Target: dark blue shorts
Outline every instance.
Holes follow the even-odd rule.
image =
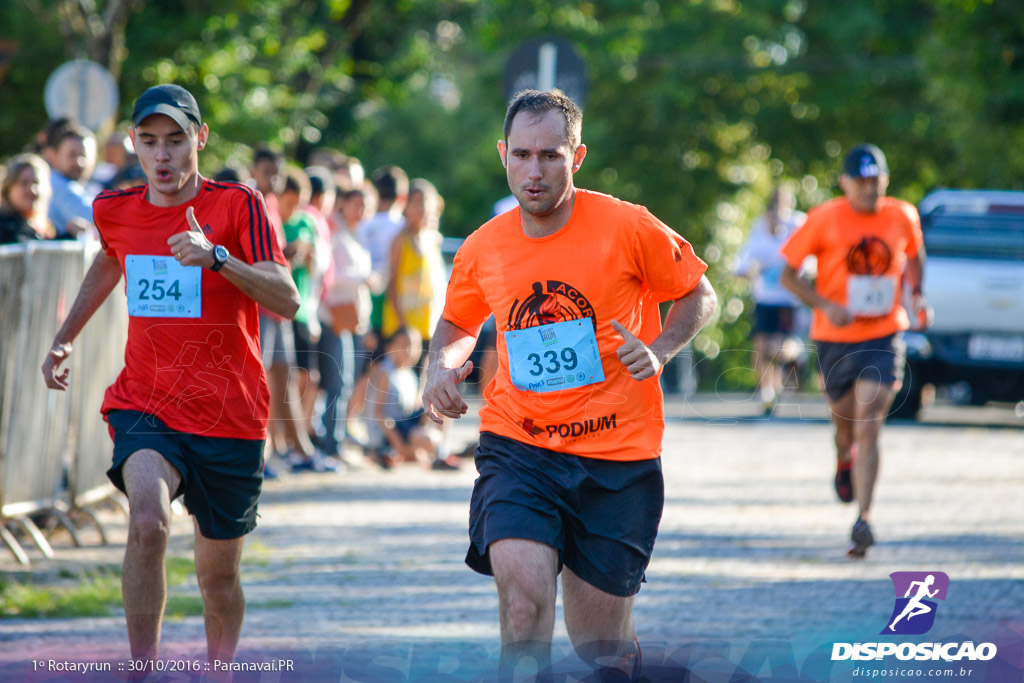
[[[854,383],[861,379],[873,381],[883,385],[899,385],[903,381],[905,360],[905,345],[900,333],[879,338],[854,343],[816,342],[818,359],[826,393],[832,401],[837,401],[853,388]]]
[[[409,442],[412,431],[421,425],[424,412],[421,408],[410,414],[395,421],[395,428],[405,443]]]
[[[560,571],[563,564],[586,582],[609,594],[626,597],[636,594],[645,579],[664,505],[664,486],[660,458],[634,462],[610,461],[559,453],[486,432],[481,434],[475,460],[479,475],[472,494],[469,531],[471,543],[465,562],[478,573],[493,575],[487,551],[490,544],[501,539],[516,538],[533,540],[558,550]]]
[[[779,334],[788,335],[792,334],[795,326],[794,322],[795,308],[791,306],[777,305],[756,304],[754,311],[754,321],[753,334]]]
[[[155,416],[132,410],[113,410],[106,415],[114,441],[113,465],[106,475],[119,490],[126,492],[122,468],[128,457],[139,450],[148,449],[156,451],[177,470],[182,480],[179,489],[173,493],[172,499],[183,495],[186,508],[195,518],[204,537],[222,540],[239,538],[256,527],[257,505],[263,479],[263,455],[264,441],[200,436],[173,430]]]

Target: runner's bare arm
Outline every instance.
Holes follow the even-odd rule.
[[[471,331],[459,327],[442,318],[438,323],[430,344],[429,361],[426,383],[423,394],[422,403],[427,416],[436,424],[443,424],[442,416],[458,419],[468,411],[468,406],[462,397],[457,385],[467,377],[472,370],[474,364],[468,359],[474,348],[481,326]]]
[[[229,256],[228,260],[218,272],[253,300],[274,313],[289,319],[294,317],[300,303],[299,295],[288,269],[273,261],[260,261],[251,265],[233,256]],[[183,265],[208,268],[214,265],[213,245],[206,237],[195,218],[193,208],[189,207],[185,215],[191,230],[172,235],[167,241],[172,254]]]
[[[57,334],[41,368],[46,385],[50,388],[63,391],[67,388],[69,371],[66,367],[63,373],[57,374],[59,367],[72,351],[72,344],[95,312],[103,303],[120,280],[121,276],[121,267],[118,259],[109,255],[104,251],[100,251],[84,278],[72,308]]]
[[[668,312],[662,332],[650,345],[646,345],[615,320],[611,320],[611,326],[625,341],[617,351],[618,358],[629,371],[633,379],[641,381],[655,376],[662,366],[693,338],[709,319],[717,303],[716,295],[706,276],[702,276],[696,287],[687,294],[674,302]]]
[[[781,284],[793,293],[804,303],[812,308],[820,309],[833,325],[840,326],[848,325],[854,321],[854,316],[844,307],[819,295],[811,284],[800,276],[788,263],[784,269],[780,279]]]
[[[909,285],[912,295],[910,312],[912,321],[912,329],[927,329],[932,325],[934,316],[933,310],[928,304],[923,289],[924,263],[925,259],[924,248],[923,245],[913,257],[908,257],[905,268],[904,275],[905,282]]]

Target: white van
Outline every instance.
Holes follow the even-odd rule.
[[[956,384],[967,389],[966,401],[979,406],[990,400],[1015,402],[1024,399],[1024,192],[944,189],[928,194],[919,205],[926,252],[924,291],[935,312],[934,325],[924,333],[907,332],[907,371],[903,389],[893,403],[893,417],[915,418],[921,406],[921,393],[924,385],[946,386]]]

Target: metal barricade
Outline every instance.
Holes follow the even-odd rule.
[[[102,480],[111,445],[98,411],[103,392],[122,363],[128,318],[123,305],[113,296],[97,313],[75,343],[75,351],[69,362],[73,379],[69,392],[50,391],[41,379],[40,366],[58,328],[70,310],[87,267],[99,246],[59,241],[0,246],[0,448],[0,537],[24,565],[29,559],[7,527],[9,523],[24,530],[47,558],[53,551],[30,517],[38,512],[51,511],[65,524],[78,544],[75,528],[64,512],[97,500],[103,490],[107,495],[114,490]]]
[[[99,530],[103,544],[107,541],[104,527],[91,515],[90,505],[118,494],[105,474],[110,465],[113,443],[106,423],[99,414],[106,388],[115,381],[124,364],[124,352],[128,331],[128,317],[119,286],[96,312],[76,342],[72,358],[73,385],[75,392],[72,406],[71,423],[74,427],[74,456],[68,484],[70,502],[73,510],[89,516]],[[87,268],[98,251],[98,245],[90,245],[93,249],[86,249]]]

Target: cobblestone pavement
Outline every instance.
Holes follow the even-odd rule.
[[[844,553],[856,509],[836,501],[831,485],[834,463],[829,422],[818,399],[780,407],[772,420],[756,418],[751,403],[722,397],[670,403],[665,445],[666,508],[647,583],[636,599],[637,630],[653,657],[687,643],[724,641],[740,648],[770,638],[790,643],[798,650],[806,644],[876,640],[893,608],[894,588],[887,575],[894,571],[944,571],[950,578],[949,595],[938,609],[931,639],[964,634],[1024,634],[1024,443],[1021,419],[1008,410],[994,411],[989,425],[958,409],[932,412],[926,424],[891,424],[883,433],[883,459],[873,521],[878,544],[863,561],[849,561]],[[259,528],[250,536],[243,564],[243,583],[248,605],[239,658],[252,660],[273,653],[301,653],[309,661],[330,661],[327,679],[343,679],[345,657],[402,674],[385,680],[413,679],[416,667],[438,672],[496,656],[498,637],[494,583],[464,567],[468,502],[475,473],[469,461],[460,473],[425,472],[411,466],[385,472],[368,465],[341,475],[295,474],[266,484]],[[24,670],[26,661],[60,656],[115,660],[128,656],[122,617],[0,621],[0,676]],[[34,559],[35,576],[52,578],[94,564],[120,563],[125,520],[110,510],[103,515],[116,542],[110,547],[71,548],[66,536],[56,538],[57,560]],[[201,616],[165,623],[163,655],[201,659],[205,650]],[[174,521],[171,555],[189,555],[191,524],[183,515]],[[471,417],[455,426],[450,440],[456,449],[473,440],[477,422]],[[559,612],[555,645],[569,649]],[[18,567],[4,554],[0,567],[8,579]],[[171,592],[197,595],[194,579]],[[460,652],[451,664],[443,653]]]

